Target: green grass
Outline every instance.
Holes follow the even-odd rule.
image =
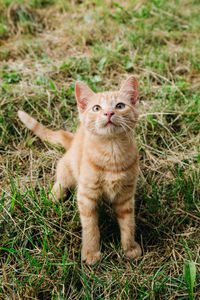
[[[168,299],[198,299],[200,295],[200,260],[199,252],[200,230],[200,105],[199,98],[200,44],[199,1],[192,0],[188,1],[145,0],[129,1],[51,1],[35,0],[21,1],[0,0],[0,164],[0,299]],[[100,202],[99,219],[101,236],[102,259],[95,267],[89,267],[81,263],[81,227],[76,201],[76,192],[72,193],[67,200],[52,204],[48,196],[54,180],[56,163],[63,153],[63,148],[42,142],[23,126],[16,114],[18,109],[23,109],[49,127],[55,129],[62,128],[75,132],[78,122],[74,86],[76,80],[85,80],[95,91],[114,90],[118,87],[127,74],[135,74],[140,84],[140,116],[135,134],[140,154],[140,175],[137,187],[136,220],[137,224],[136,237],[144,252],[142,257],[132,262],[125,258],[120,246],[119,230],[112,208]]]

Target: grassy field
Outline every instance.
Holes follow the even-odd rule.
[[[0,0],[0,186],[0,299],[168,299],[200,299],[200,113],[200,25],[198,0],[145,0],[128,1],[90,0],[83,1],[45,0]],[[84,80],[94,91],[115,90],[128,74],[134,74],[138,80],[140,88],[140,115],[135,135],[140,152],[140,173],[136,196],[137,201],[136,214],[136,239],[142,246],[143,256],[135,261],[129,261],[123,255],[120,245],[119,231],[114,214],[109,206],[100,202],[99,219],[102,241],[102,259],[95,267],[89,267],[81,263],[80,253],[81,241],[81,228],[75,192],[67,200],[54,204],[47,197],[54,180],[56,163],[63,153],[63,148],[42,142],[23,126],[17,116],[17,110],[22,109],[52,129],[62,128],[74,132],[78,124],[74,87],[76,80]]]

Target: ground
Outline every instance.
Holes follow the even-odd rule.
[[[80,1],[48,0],[0,0],[0,182],[0,299],[186,299],[200,299],[200,181],[200,105],[199,101],[200,89],[200,29],[198,0],[111,1],[105,0]],[[56,163],[63,153],[63,148],[42,142],[23,126],[17,116],[17,109],[24,110],[50,128],[57,129],[61,128],[74,132],[78,124],[74,87],[76,80],[84,80],[94,91],[117,90],[122,82],[130,73],[137,78],[140,86],[140,117],[135,131],[135,136],[140,153],[140,172],[136,195],[136,239],[142,246],[143,256],[135,261],[130,261],[125,258],[121,249],[119,231],[114,214],[109,206],[100,202],[99,217],[101,236],[102,259],[95,267],[89,267],[81,263],[81,228],[75,192],[68,196],[68,200],[53,204],[47,196],[54,180]]]

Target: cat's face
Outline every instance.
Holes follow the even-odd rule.
[[[119,92],[108,92],[104,93],[99,93],[94,95],[90,100],[87,106],[87,108],[82,114],[81,119],[82,117],[82,122],[87,129],[91,132],[95,134],[104,135],[113,135],[129,131],[133,129],[137,120],[138,115],[136,110],[134,106],[130,102],[126,96]]]
[[[110,92],[98,93],[96,94],[90,90],[88,86],[83,83],[77,83],[76,90],[76,95],[79,111],[80,118],[82,123],[88,131],[96,135],[107,136],[113,136],[121,134],[125,134],[133,129],[136,123],[138,116],[137,108],[138,104],[138,88],[137,83],[134,77],[130,77],[118,92]]]

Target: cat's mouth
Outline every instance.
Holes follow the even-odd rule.
[[[105,125],[105,127],[110,126],[115,126],[115,125],[110,119]]]

